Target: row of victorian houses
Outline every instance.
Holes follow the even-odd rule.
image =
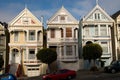
[[[93,43],[97,43],[101,45],[103,50],[103,53],[101,57],[101,60],[105,62],[105,66],[110,64],[112,60],[116,60],[120,58],[120,27],[120,11],[112,15],[114,16],[109,16],[97,3],[96,6],[84,17],[79,21],[74,18],[69,11],[62,6],[47,22],[47,27],[46,34],[47,32],[46,38],[47,44],[47,48],[50,48],[55,49],[58,55],[57,59],[57,63],[59,66],[59,68],[66,68],[74,70],[79,70],[84,68],[84,66],[82,56],[82,46],[84,46],[88,41],[92,41]],[[22,74],[29,76],[35,76],[40,75],[45,73],[47,68],[47,65],[41,62],[36,58],[36,54],[38,50],[42,49],[45,42],[44,33],[44,29],[43,22],[39,20],[26,8],[23,11],[10,22],[7,29],[3,26],[4,25],[0,25],[0,56],[3,56],[5,62],[4,67],[9,64],[9,72],[15,74],[15,75]],[[7,36],[4,36],[7,34],[4,32],[8,29],[9,33],[10,38]]]

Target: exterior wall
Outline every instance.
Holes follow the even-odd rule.
[[[116,53],[117,60],[120,59],[120,27],[119,29],[120,25],[120,14],[118,14],[114,20],[115,20],[115,27],[114,28],[116,36],[115,35],[116,40],[115,40],[117,55]]]
[[[3,69],[4,68],[6,68],[6,43],[7,45],[6,40],[5,30],[4,25],[3,27],[0,23],[0,56],[2,56],[4,61]],[[1,74],[5,73],[5,69],[4,69],[0,71]]]
[[[33,14],[32,16],[32,14],[29,10],[25,8],[15,19],[13,19],[9,25],[10,38],[10,42],[9,44],[10,48],[9,59],[9,63],[10,65],[15,64],[20,64],[22,68],[22,73],[20,74],[25,75],[29,76],[27,77],[33,76],[37,76],[42,74],[46,71],[44,71],[41,72],[42,69],[43,71],[43,66],[46,66],[38,60],[37,61],[36,54],[38,51],[38,50],[43,48],[43,28],[42,23],[37,20]],[[24,23],[24,19],[26,20]],[[20,16],[22,17],[19,17]],[[31,31],[33,32],[30,32]]]
[[[101,8],[98,4],[89,12],[91,13],[87,13],[89,14],[85,16],[82,20],[82,45],[83,46],[85,45],[87,41],[91,41],[91,42],[100,44],[103,49],[103,53],[101,57],[101,60],[104,61],[105,65],[103,66],[106,66],[110,64],[114,59],[115,55],[115,50],[113,49],[115,49],[113,44],[115,44],[111,41],[113,41],[112,37],[114,34],[113,30],[114,26],[114,20]]]
[[[82,41],[83,41],[83,47],[86,44],[87,41],[92,41],[93,43],[97,43],[100,44],[102,48],[103,48],[102,43],[108,43],[104,46],[107,47],[108,50],[107,50],[107,52],[104,51],[104,49],[103,49],[103,53],[101,57],[102,60],[105,61],[105,66],[110,64],[112,60],[112,57],[111,56],[114,56],[112,55],[112,42],[111,41],[113,40],[111,39],[111,32],[110,29],[112,26],[111,27],[107,25],[111,25],[111,23],[110,24],[107,24],[107,23],[99,23],[99,24],[97,24],[98,25],[98,32],[97,33],[99,34],[95,36],[88,36],[88,35],[85,35],[85,29],[90,27],[87,27],[87,25],[85,25],[85,27],[83,28],[83,38]],[[106,32],[107,32],[107,35],[105,36],[104,35],[100,35],[100,32],[102,32],[100,31],[100,26],[102,24],[103,25],[103,24],[106,25],[107,29],[106,29],[107,31]],[[90,25],[92,24],[96,25],[96,24],[94,24],[94,22],[92,23]],[[87,23],[87,22],[86,22]],[[84,25],[84,24],[83,24]],[[89,25],[89,24],[88,24]]]
[[[78,21],[73,18],[73,16],[71,16],[71,14],[63,7],[59,10],[58,11],[54,16],[53,14],[53,16],[47,23],[47,47],[56,50],[56,51],[58,55],[57,59],[58,67],[60,68],[64,68],[76,70],[76,71],[79,70],[79,64],[78,49],[78,37],[74,38],[76,37],[73,37],[78,35]],[[70,37],[66,37],[66,28],[71,28],[72,34],[72,36]],[[51,38],[51,30],[54,29],[55,31],[55,37],[53,38]],[[72,47],[68,50],[71,50],[72,54],[71,52],[70,55],[66,54],[70,52],[67,52],[67,46]],[[65,19],[65,21],[61,21],[60,18],[60,16],[64,16],[62,14],[66,15],[64,19]],[[63,30],[63,37],[61,37],[61,30]],[[70,21],[68,19],[69,17]],[[75,31],[76,29],[76,33]]]

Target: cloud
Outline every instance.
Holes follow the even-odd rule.
[[[110,14],[110,15],[115,13],[116,11],[120,10],[120,0],[113,0],[115,1],[111,0],[99,0],[100,4],[101,7],[104,8],[107,13]]]
[[[44,21],[46,21],[54,14],[56,10],[55,9],[47,10],[49,9],[45,10],[43,10],[37,9],[39,10],[32,11],[30,11],[34,13],[33,14],[40,20],[41,16],[45,17],[44,18]]]
[[[75,1],[77,2],[73,4],[75,5],[70,9],[72,14],[79,20],[81,20],[79,19],[87,15],[94,6],[92,2],[93,1],[87,0],[81,0],[79,1]]]
[[[40,6],[39,5],[43,4],[39,2],[41,4],[37,4],[29,6],[28,9],[30,8],[30,10],[39,20],[42,15],[43,15],[45,19],[46,20],[48,20],[58,9],[59,11],[59,7],[60,9],[63,3],[65,7],[77,20],[78,18],[78,20],[84,16],[86,16],[93,8],[96,4],[96,0],[76,0],[72,1],[66,0],[61,1],[63,0],[57,2],[57,0],[53,0],[54,2],[53,4],[52,0],[48,5],[44,5]],[[10,3],[3,3],[6,4],[2,7],[0,4],[0,21],[8,22],[10,21],[16,16],[24,9],[25,5],[24,3],[16,2],[12,2]],[[120,10],[120,4],[119,6],[120,0],[114,0],[114,2],[113,4],[113,0],[99,0],[99,5],[104,9],[105,9],[106,12],[111,15],[112,14],[119,10]],[[42,9],[39,8],[41,7]],[[46,1],[47,3],[47,0]]]
[[[19,3],[13,4],[15,3],[9,3],[11,4],[6,4],[8,5],[3,7],[5,8],[1,7],[0,8],[0,21],[4,22],[8,22],[7,23],[11,21],[13,18],[19,14],[19,11],[20,13],[23,7],[23,5]]]

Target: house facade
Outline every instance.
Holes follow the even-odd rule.
[[[120,59],[120,10],[118,11],[112,15],[112,19],[113,18],[115,22],[114,29],[114,34],[116,34],[112,37],[115,38],[114,42],[116,46],[115,48],[116,50],[116,54],[117,52],[116,56],[116,60]]]
[[[75,70],[79,70],[79,65],[78,44],[78,21],[72,16],[68,10],[67,10],[62,6],[47,22],[47,47],[52,49],[56,51],[58,56],[57,57],[57,63],[59,68],[65,68]]]
[[[114,25],[114,20],[100,7],[97,3],[96,5],[82,20],[82,43],[83,47],[88,41],[92,41],[91,42],[100,44],[103,50],[103,53],[101,57],[101,60],[105,62],[105,66],[109,65],[113,59],[114,53],[114,51],[112,45],[112,39],[111,35],[113,34],[111,29],[112,29]]]
[[[4,61],[3,69],[4,67],[5,69],[6,63],[6,55],[7,57],[6,52],[6,41],[5,30],[6,30],[3,25],[0,24],[0,57],[2,57]],[[1,72],[1,74],[6,72],[4,71],[6,70],[1,70],[0,74]]]
[[[22,74],[22,75],[31,76],[37,76],[43,74],[45,72],[43,68],[46,65],[42,63],[38,60],[37,59],[36,54],[38,51],[39,50],[43,48],[43,27],[42,22],[40,22],[26,7],[21,13],[20,12],[18,16],[17,16],[9,23],[9,27],[10,39],[9,47],[10,47],[9,59],[10,69],[10,73],[17,75]],[[21,72],[23,73],[20,73]]]

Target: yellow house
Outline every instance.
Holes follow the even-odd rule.
[[[45,64],[41,63],[38,59],[37,61],[36,54],[38,50],[43,48],[43,27],[42,22],[40,22],[26,7],[21,13],[12,20],[9,24],[9,29],[8,27],[10,34],[10,41],[9,45],[10,49],[9,58],[10,69],[10,73],[17,75],[15,76],[19,76],[19,74],[21,74],[29,76],[37,76],[43,74],[44,74],[44,72],[42,68]]]

